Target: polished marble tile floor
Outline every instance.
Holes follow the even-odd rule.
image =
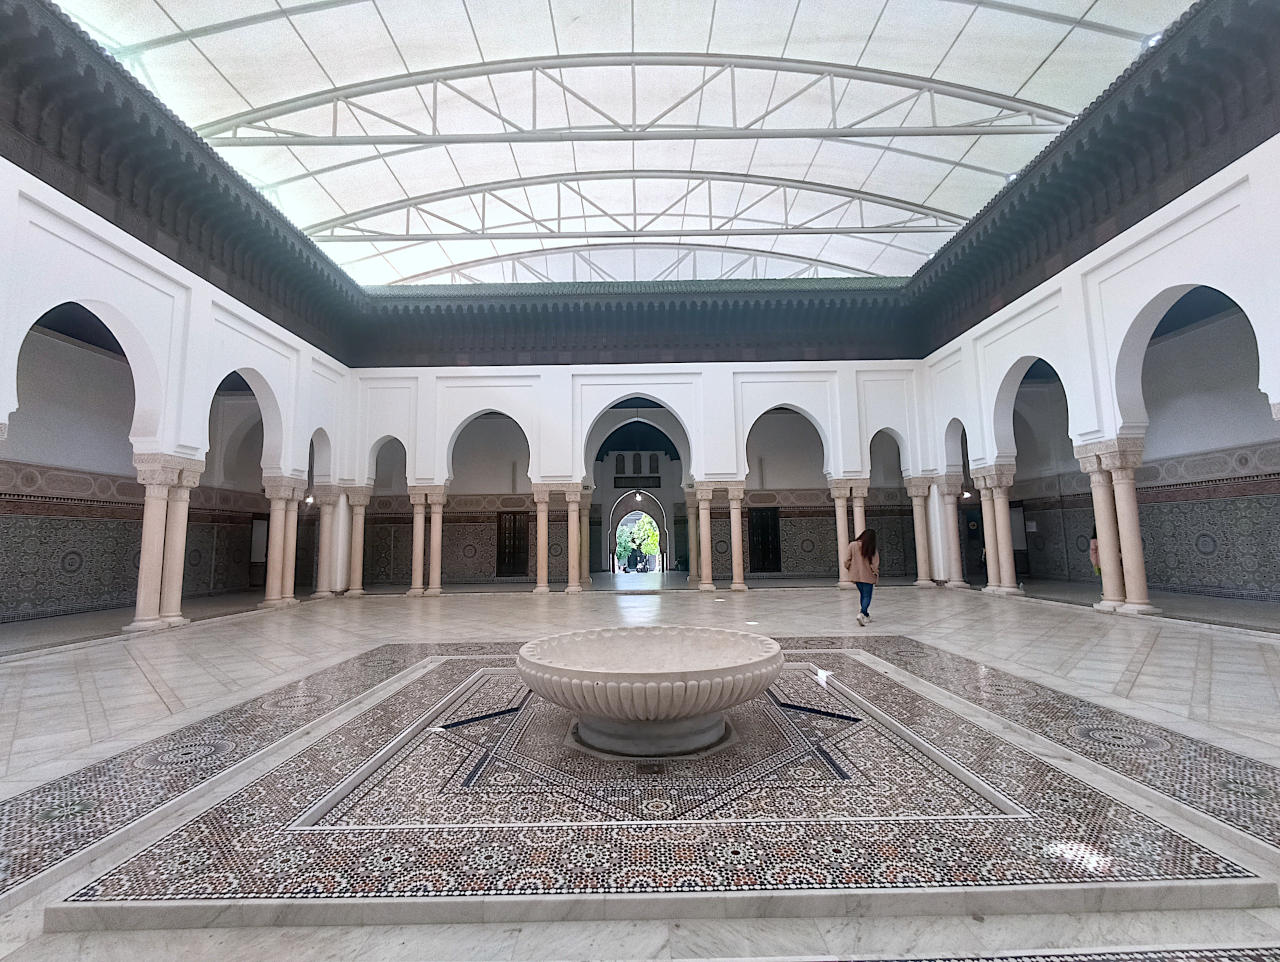
[[[546,900],[539,916],[487,924],[91,932],[41,934],[43,909],[147,859],[165,840],[201,824],[301,760],[319,758],[361,720],[406,700],[452,665],[503,659],[495,648],[468,652],[465,647],[522,640],[566,627],[658,623],[741,624],[795,641],[793,690],[832,699],[806,678],[820,660],[854,692],[880,686],[880,711],[935,752],[950,737],[945,779],[908,751],[890,764],[908,786],[952,786],[949,804],[973,807],[1013,793],[1030,775],[996,771],[974,772],[955,739],[988,739],[1013,746],[991,760],[1108,798],[1096,812],[1184,840],[1179,854],[1198,853],[1197,869],[1232,864],[1268,884],[1280,876],[1272,832],[1278,666],[1271,637],[1161,620],[1122,619],[1068,607],[954,591],[886,588],[876,596],[874,627],[861,632],[851,620],[856,603],[833,589],[754,590],[735,595],[459,595],[434,599],[374,597],[217,619],[150,636],[66,648],[0,662],[0,753],[7,755],[3,794],[16,797],[57,780],[75,786],[78,771],[128,753],[130,770],[147,778],[176,777],[167,796],[137,803],[150,812],[94,843],[74,835],[76,819],[105,815],[46,805],[48,837],[70,854],[58,867],[11,894],[0,937],[16,958],[171,957],[179,944],[186,958],[262,957],[264,951],[300,958],[523,958],[910,957],[1071,948],[1280,945],[1280,909],[1230,907],[1218,900],[1169,912],[1169,899],[1124,911],[1069,911],[1055,894],[1013,916],[999,911],[939,915],[915,902],[898,906],[902,919],[877,918],[865,905],[813,903],[813,918],[679,919],[651,905],[652,919],[588,921]],[[346,808],[329,806],[329,821],[366,817],[397,794],[384,787],[397,777],[418,786],[429,766],[402,760],[383,770]],[[865,704],[830,719],[884,746],[904,733],[868,724]],[[793,721],[787,738],[754,747],[757,763],[785,742],[798,749],[835,736]],[[528,755],[529,738],[549,738],[553,720],[534,711],[502,763]],[[712,892],[704,914],[768,915],[771,908]],[[1162,842],[1111,860],[1122,867],[1174,857],[1174,846]],[[395,650],[411,654],[402,670],[367,666]],[[255,721],[225,715],[256,699]],[[423,738],[406,754],[421,761],[433,750]],[[295,718],[272,729],[264,719],[273,710]],[[1051,803],[1041,798],[1008,799],[1025,809]],[[819,792],[841,780],[828,765]],[[93,784],[111,790],[110,763]],[[316,677],[327,670],[347,675],[338,683]],[[769,815],[766,801],[751,799],[756,815]],[[771,702],[766,711],[807,715]],[[1101,864],[1089,851],[1076,867]],[[74,852],[93,843],[92,862]],[[436,811],[421,800],[415,819]],[[185,737],[203,723],[204,740]]]

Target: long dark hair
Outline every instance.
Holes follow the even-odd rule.
[[[877,547],[876,533],[874,529],[866,529],[854,539],[859,545],[862,556],[869,561],[876,555]]]

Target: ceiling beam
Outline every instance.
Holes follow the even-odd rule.
[[[564,246],[548,250],[515,252],[446,265],[392,281],[394,285],[408,284],[461,271],[471,271],[479,267],[562,254],[597,254],[615,249],[625,252],[641,250],[659,250],[675,252],[694,251],[701,253],[742,255],[807,265],[854,276],[881,276],[870,272],[834,262],[800,255],[718,245],[677,243],[622,243],[624,244]]]
[[[942,81],[932,77],[836,63],[761,56],[687,53],[623,53],[619,52],[554,56],[493,61],[392,75],[338,86],[287,99],[226,116],[197,127],[196,132],[207,138],[340,100],[437,83],[518,73],[558,72],[578,68],[676,66],[738,69],[829,76],[838,80],[848,80],[925,91],[1026,116],[1045,123],[1063,125],[1074,119],[1071,112],[990,90]]]
[[[312,235],[359,222],[368,218],[481,194],[574,182],[649,180],[669,180],[683,182],[722,182],[784,188],[826,195],[888,207],[916,215],[936,218],[960,227],[967,219],[964,215],[889,196],[838,185],[752,173],[699,169],[614,169],[593,171],[569,171],[474,184],[410,197],[358,210],[308,225],[304,230]]]
[[[216,148],[249,147],[331,147],[420,145],[432,146],[566,142],[798,139],[866,139],[907,137],[1056,135],[1066,128],[1061,124],[1033,125],[886,127],[849,128],[660,128],[656,129],[574,128],[445,134],[304,135],[216,136],[207,139]]]
[[[842,236],[943,233],[950,234],[960,229],[953,225],[901,225],[897,226],[852,227],[794,227],[768,226],[721,229],[716,228],[584,231],[480,230],[472,232],[419,233],[372,233],[312,235],[311,239],[320,244],[344,243],[433,242],[491,240],[527,240],[651,238],[751,236],[784,237],[789,236]]]
[[[160,35],[140,42],[109,47],[114,56],[120,59],[132,58],[150,51],[278,20],[342,7],[366,3],[370,0],[315,0],[312,2],[268,10],[261,13],[211,23],[197,28]],[[944,0],[969,6],[984,8],[1138,42],[1145,40],[1147,35],[1104,22],[1041,10],[1014,3],[995,0]]]

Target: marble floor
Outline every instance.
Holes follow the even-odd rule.
[[[884,587],[875,596],[873,625],[858,629],[852,593],[823,588],[754,589],[744,593],[463,594],[421,599],[376,595],[218,617],[142,637],[106,639],[0,658],[0,958],[258,959],[945,958],[1104,950],[1130,961],[1142,949],[1205,949],[1156,959],[1258,962],[1280,956],[1280,652],[1275,635],[1166,619],[1117,618],[1076,606],[950,590]],[[468,707],[516,697],[509,666],[514,643],[570,627],[679,623],[745,627],[783,640],[791,679],[760,712],[771,735],[720,761],[722,784],[675,770],[614,796],[618,772],[578,766],[550,747],[563,720],[545,707],[504,714],[501,724]],[[283,804],[318,810],[289,832],[313,841],[346,834],[348,850],[370,858],[370,825],[385,834],[473,822],[457,806],[474,787],[492,793],[520,783],[501,825],[567,823],[565,841],[536,829],[538,848],[505,853],[522,867],[569,850],[576,812],[594,805],[589,832],[645,832],[659,813],[668,825],[737,825],[698,892],[678,883],[625,903],[626,883],[598,882],[592,901],[567,883],[555,898],[485,892],[433,925],[381,898],[325,916],[324,900],[255,916],[241,875],[211,873],[193,890],[193,859],[222,857],[197,839],[243,838],[232,862],[286,885],[261,892],[274,900],[299,876],[289,859],[310,857],[277,844]],[[783,833],[810,850],[789,862],[830,872],[829,884],[805,878],[806,903],[754,884],[760,866],[788,851]],[[426,718],[452,734],[419,738],[393,764],[375,753],[451,691],[456,716]],[[441,758],[492,757],[469,783],[433,780]],[[632,880],[646,857],[706,860],[706,852],[646,847],[633,839]],[[420,836],[380,861],[360,878],[396,881],[395,859],[412,857]],[[743,792],[742,766],[770,767],[772,791]],[[975,863],[977,825],[1001,841]],[[358,769],[360,790],[333,797],[331,786]],[[513,842],[499,833],[493,846],[470,845],[473,863]],[[604,879],[601,845],[578,861]],[[875,896],[874,874],[890,868],[889,900]],[[893,866],[913,844],[916,878]],[[638,818],[641,808],[666,797],[676,808]],[[797,813],[808,804],[810,826],[796,833]],[[898,797],[910,810],[877,809]]]

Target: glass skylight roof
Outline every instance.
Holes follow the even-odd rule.
[[[362,284],[383,284],[815,277],[911,274],[1117,76],[1188,5],[1188,0],[320,0],[66,0],[63,7]]]

